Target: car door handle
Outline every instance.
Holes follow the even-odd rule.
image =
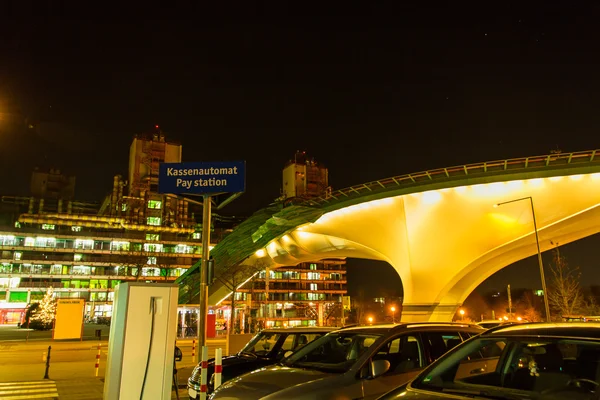
[[[470,371],[470,374],[475,374],[482,373],[486,371],[485,368],[476,368],[478,369],[474,369]]]

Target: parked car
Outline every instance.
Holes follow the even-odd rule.
[[[284,357],[286,353],[295,351],[310,342],[333,330],[340,329],[333,327],[296,327],[292,328],[276,328],[264,329],[253,337],[238,354],[222,358],[222,383],[250,371],[277,363]],[[188,394],[191,399],[195,400],[199,398],[201,369],[198,363],[188,381]],[[208,393],[212,393],[214,386],[214,371],[215,359],[208,360],[207,389]]]
[[[380,397],[380,400],[431,399],[582,399],[598,399],[600,395],[600,323],[527,323],[493,328],[453,349],[419,374],[414,380]]]
[[[411,379],[423,368],[451,348],[472,336],[484,332],[483,328],[473,325],[454,323],[404,323],[392,325],[381,325],[346,328],[331,332],[300,349],[292,354],[277,365],[250,372],[228,382],[215,390],[210,399],[266,399],[270,400],[291,399],[342,399],[373,398]]]

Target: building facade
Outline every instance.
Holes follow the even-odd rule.
[[[232,305],[237,310],[233,331],[250,332],[266,327],[323,326],[343,326],[345,319],[345,314],[349,308],[347,289],[345,259],[328,259],[319,261],[302,263],[295,266],[288,266],[256,272],[253,278],[237,290],[235,294],[223,300],[214,310],[217,315],[217,320],[227,321]],[[344,300],[348,306],[343,308]]]
[[[131,281],[156,282],[172,282],[188,268],[201,259],[202,226],[196,219],[196,215],[201,216],[201,204],[174,195],[160,194],[156,191],[159,162],[181,162],[181,145],[167,142],[160,131],[151,134],[136,136],[131,144],[129,183],[118,175],[114,177],[112,189],[101,203],[75,201],[71,197],[74,178],[63,176],[57,171],[44,175],[35,170],[32,178],[32,188],[44,187],[45,191],[32,190],[32,195],[26,197],[2,196],[0,206],[0,323],[15,323],[22,318],[27,305],[42,298],[49,287],[53,287],[56,297],[81,298],[86,299],[86,317],[111,317],[114,289],[120,282]],[[211,240],[212,246],[229,230],[212,228]],[[52,190],[52,196],[40,196],[56,186],[54,182],[66,182],[69,190]]]

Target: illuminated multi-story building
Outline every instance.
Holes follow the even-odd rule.
[[[344,259],[324,259],[291,266],[283,266],[267,270],[257,270],[253,277],[243,284],[236,292],[234,296],[228,296],[213,308],[218,320],[224,323],[229,320],[232,304],[236,311],[236,319],[234,331],[251,331],[261,327],[306,326],[340,326],[344,324],[345,316],[350,310],[350,300],[347,296],[346,263]],[[285,205],[293,204],[294,200],[301,200],[326,194],[328,190],[328,169],[307,157],[305,152],[297,152],[292,160],[285,165],[282,176],[282,195],[279,200]],[[221,279],[225,280],[235,275],[235,270],[230,274],[225,274]],[[238,282],[229,282],[228,287],[238,286]]]
[[[86,300],[86,315],[91,318],[111,315],[114,288],[122,281],[171,282],[201,258],[202,226],[196,222],[196,215],[201,216],[201,205],[194,201],[173,195],[158,194],[156,188],[159,162],[181,162],[181,144],[167,142],[158,129],[153,134],[135,137],[131,146],[129,165],[129,183],[118,175],[114,177],[112,190],[101,203],[77,202],[70,198],[73,191],[74,179],[63,176],[57,171],[51,171],[52,186],[40,171],[35,171],[32,180],[33,195],[26,197],[2,196],[0,207],[0,323],[16,323],[21,319],[27,304],[42,298],[48,288],[52,287],[57,297],[82,298]],[[211,235],[213,245],[228,229],[216,229]],[[51,191],[52,196],[40,196]]]
[[[315,262],[307,262],[296,265],[261,271],[235,294],[239,306],[242,312],[239,318],[246,323],[256,322],[260,327],[287,326],[339,326],[343,325],[344,313],[343,302],[346,298],[347,288],[345,260],[339,259],[328,259]]]

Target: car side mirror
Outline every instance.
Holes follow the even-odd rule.
[[[293,354],[293,351],[289,350],[284,353],[284,358],[286,358],[292,354]]]
[[[181,361],[183,357],[182,351],[181,351],[179,347],[175,346],[175,352],[174,357],[175,361]]]
[[[372,360],[370,365],[371,369],[371,379],[377,378],[378,377],[386,373],[390,368],[390,362],[387,360],[380,359],[378,360]]]

